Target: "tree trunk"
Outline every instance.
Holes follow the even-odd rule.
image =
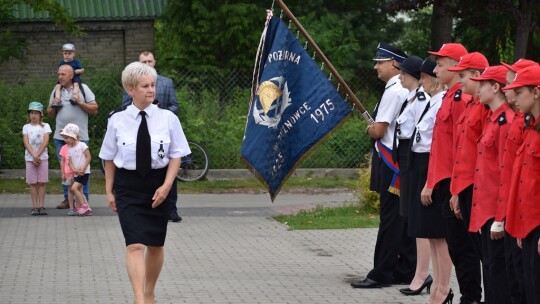
[[[529,6],[529,0],[519,0],[519,14],[516,20],[516,28],[515,43],[514,62],[521,58],[525,58],[526,56],[527,46],[531,28],[532,15]]]
[[[439,50],[443,43],[452,42],[452,32],[453,18],[449,10],[444,4],[445,1],[441,0],[436,0],[433,4],[433,10],[431,18],[431,50]]]

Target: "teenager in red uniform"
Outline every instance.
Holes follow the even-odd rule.
[[[477,52],[473,52],[462,57],[458,65],[448,69],[457,73],[463,93],[473,96],[466,104],[466,108],[457,121],[455,138],[457,136],[456,150],[454,158],[453,171],[451,179],[450,191],[452,195],[450,202],[450,207],[458,219],[461,219],[466,231],[468,231],[470,219],[471,207],[473,188],[474,170],[476,162],[477,148],[477,141],[482,133],[489,111],[484,105],[480,103],[478,96],[479,82],[471,80],[472,77],[478,77],[489,65],[488,61],[485,56]],[[477,233],[467,235],[470,237],[475,250],[477,260],[480,261],[481,256],[480,247],[480,235]],[[469,302],[475,302],[480,303],[481,297],[481,278],[478,276],[473,276],[477,280],[475,283],[476,291],[474,299],[469,299]],[[489,288],[486,280],[484,280],[484,289],[486,292]]]
[[[524,114],[516,108],[514,90],[504,90],[508,102],[515,112],[514,119],[508,131],[502,157],[500,184],[498,199],[498,205],[495,220],[491,228],[491,235],[492,239],[500,239],[504,237],[505,249],[506,270],[509,278],[516,278],[509,281],[509,287],[512,304],[526,304],[522,256],[521,250],[517,245],[516,239],[504,232],[504,223],[506,215],[510,182],[512,174],[512,168],[516,157],[516,153],[523,141],[523,135],[525,123],[525,115],[530,121],[530,113]],[[537,66],[538,63],[525,59],[520,59],[511,66],[505,63],[501,62],[508,69],[506,77],[506,81],[507,85],[511,84],[514,80],[517,71],[530,66]]]
[[[437,113],[433,135],[426,184],[421,194],[422,204],[431,204],[433,194],[433,200],[437,200],[442,207],[449,253],[455,268],[461,295],[461,301],[468,303],[478,298],[478,293],[480,278],[479,263],[463,225],[450,209],[449,204],[450,196],[450,178],[452,174],[455,145],[454,131],[457,120],[465,108],[465,104],[472,98],[468,95],[463,95],[458,82],[458,75],[447,70],[456,65],[462,56],[466,55],[467,51],[461,44],[449,43],[443,45],[439,51],[427,53],[435,56],[436,66],[434,71],[441,84],[448,86],[448,90],[442,101],[441,107]],[[449,290],[448,297],[453,297],[453,293]]]
[[[524,113],[531,113],[531,119],[525,123],[524,141],[517,152],[513,168],[506,218],[506,231],[511,235],[521,241],[524,272],[524,278],[527,303],[540,303],[540,205],[538,197],[540,186],[540,66],[531,66],[517,71],[515,81],[503,90],[514,90],[517,108]]]
[[[510,293],[508,287],[508,278],[506,274],[504,243],[502,239],[492,240],[490,231],[497,209],[497,201],[500,177],[501,158],[507,132],[513,120],[514,114],[507,102],[502,89],[506,83],[506,74],[507,70],[503,65],[488,67],[482,75],[471,79],[480,82],[479,97],[481,102],[489,106],[490,112],[486,126],[477,144],[477,158],[475,170],[471,216],[469,232],[481,232],[481,245],[482,261],[486,270],[486,280],[489,287],[485,294],[486,301],[491,304],[499,303],[504,304],[510,303]]]

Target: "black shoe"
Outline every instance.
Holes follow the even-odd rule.
[[[391,285],[389,284],[379,283],[379,282],[372,280],[368,278],[363,279],[365,280],[355,281],[357,282],[352,282],[351,285],[354,288],[376,288],[387,287]]]
[[[430,294],[430,288],[433,282],[431,275],[428,275],[423,284],[419,288],[415,290],[411,290],[410,288],[405,288],[399,289],[400,292],[406,295],[419,295],[423,290],[423,289],[427,287],[427,293]]]
[[[173,222],[180,222],[182,219],[178,214],[176,211],[172,211],[169,216],[169,220]]]
[[[453,289],[450,289],[445,300],[444,300],[442,304],[452,304],[452,299],[453,301],[454,294],[452,290]]]

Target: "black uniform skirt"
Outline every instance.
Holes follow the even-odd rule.
[[[126,245],[139,243],[147,246],[162,247],[165,241],[170,207],[166,202],[171,194],[170,192],[166,200],[156,208],[152,208],[152,198],[155,192],[164,182],[167,170],[167,167],[164,168],[151,170],[146,177],[142,178],[140,174],[133,170],[117,169],[114,184],[114,188],[119,219]]]
[[[442,216],[441,202],[434,200],[432,204],[428,206],[424,206],[421,202],[421,193],[425,185],[427,178],[429,159],[429,153],[419,153],[411,152],[410,182],[409,186],[408,225],[408,236],[418,238],[443,238],[446,236],[443,217]]]
[[[402,217],[408,217],[408,207],[410,199],[409,190],[410,192],[410,157],[412,152],[410,149],[410,139],[399,139],[399,145],[397,151],[393,151],[398,154],[397,156],[400,174],[400,206],[399,210]]]

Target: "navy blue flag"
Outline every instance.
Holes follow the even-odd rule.
[[[351,109],[324,74],[287,26],[280,18],[272,17],[263,33],[264,43],[260,62],[261,66],[256,79],[256,90],[250,104],[241,152],[241,158],[255,175],[265,184],[273,202],[283,183],[295,169],[297,165],[318,142],[340,125],[343,120],[351,113]]]

